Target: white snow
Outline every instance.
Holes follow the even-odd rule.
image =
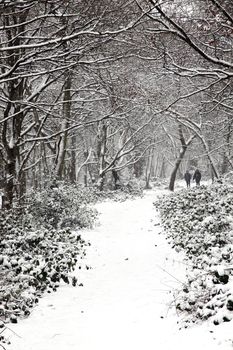
[[[38,306],[34,309],[30,317],[15,324],[10,325],[7,335],[12,344],[5,347],[9,350],[139,350],[203,349],[207,350],[232,349],[232,322],[215,326],[207,323],[189,328],[180,330],[180,323],[183,314],[177,315],[173,306],[175,291],[180,289],[185,279],[185,265],[181,254],[174,251],[167,242],[159,224],[159,219],[152,204],[159,192],[152,190],[147,192],[144,198],[122,202],[105,202],[97,205],[97,209],[101,212],[100,223],[95,229],[83,231],[82,236],[91,242],[91,247],[87,247],[87,255],[77,266],[77,272],[78,284],[83,283],[84,287],[61,286],[56,293],[48,294],[41,299]],[[86,269],[85,266],[92,266],[92,269]],[[83,268],[78,270],[80,263]]]
[[[208,224],[213,222],[214,220],[213,216],[208,216],[205,218],[204,219],[202,222],[202,224]]]

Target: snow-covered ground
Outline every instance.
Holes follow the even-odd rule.
[[[9,325],[11,330],[6,333],[12,344],[6,346],[7,350],[117,350],[157,349],[162,350],[181,349],[202,349],[209,350],[232,349],[233,345],[231,337],[232,322],[218,326],[205,324],[187,329],[180,329],[181,315],[177,315],[174,308],[174,291],[182,287],[182,283],[185,279],[185,266],[182,260],[182,254],[174,251],[167,243],[152,203],[161,190],[152,190],[147,192],[144,198],[122,202],[105,202],[97,205],[100,214],[100,224],[92,230],[83,231],[82,236],[91,242],[91,247],[88,248],[86,258],[77,265],[78,283],[83,283],[83,287],[61,286],[56,293],[48,294],[41,299],[38,306],[34,309],[30,317],[16,324]],[[86,270],[86,265],[93,268]]]

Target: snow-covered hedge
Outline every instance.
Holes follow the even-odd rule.
[[[97,215],[97,211],[86,204],[94,201],[93,194],[74,186],[70,187],[63,184],[50,186],[38,193],[31,193],[26,202],[24,208],[15,208],[9,211],[0,210],[0,328],[7,322],[17,322],[17,318],[29,315],[32,308],[45,291],[50,292],[57,289],[61,280],[74,285],[81,283],[71,274],[74,267],[83,256],[87,245],[81,238],[76,229],[83,227],[91,227]]]
[[[233,317],[233,203],[233,185],[228,183],[222,182],[207,187],[203,186],[188,190],[182,190],[162,197],[155,204],[161,215],[162,223],[164,227],[169,241],[176,250],[184,250],[187,257],[187,281],[178,293],[175,301],[177,309],[187,312],[190,316],[186,318],[187,322],[192,321],[203,320],[211,318],[216,325],[222,322],[230,321]]]
[[[3,332],[8,322],[17,322],[17,319],[29,315],[32,307],[36,304],[45,291],[49,292],[56,291],[61,281],[75,285],[82,285],[72,273],[72,271],[86,253],[85,249],[89,244],[85,243],[77,232],[78,228],[91,227],[97,216],[97,212],[90,204],[107,199],[122,201],[133,197],[142,195],[142,190],[136,183],[129,183],[117,191],[100,191],[95,187],[83,187],[75,185],[71,186],[61,182],[54,181],[47,184],[46,188],[36,192],[32,191],[28,193],[24,206],[8,211],[0,210],[0,346],[5,342]]]
[[[76,285],[77,281],[69,275],[77,262],[85,252],[85,244],[76,230],[85,227],[91,227],[97,216],[97,212],[90,204],[109,198],[114,200],[121,201],[133,196],[142,195],[142,190],[135,185],[130,183],[123,188],[116,191],[100,191],[95,187],[83,187],[75,185],[67,185],[62,182],[54,181],[47,184],[46,188],[36,192],[32,191],[28,194],[23,208],[15,208],[9,211],[0,210],[0,321],[8,322],[9,321],[16,322],[17,318],[29,314],[31,308],[45,291],[57,290],[60,280]]]
[[[42,226],[47,228],[50,227],[54,228],[75,227],[90,227],[95,219],[97,212],[93,208],[89,208],[88,204],[96,201],[98,197],[94,190],[88,189],[73,185],[67,185],[61,182],[57,182],[49,185],[44,189],[39,192],[32,192],[28,194],[26,212],[24,225]]]
[[[1,320],[15,322],[18,317],[30,315],[30,309],[38,300],[45,290],[50,291],[55,291],[59,285],[60,279],[67,283],[71,283],[76,284],[77,281],[69,275],[76,264],[78,259],[85,253],[84,249],[84,243],[78,234],[65,229],[63,230],[42,230],[38,231],[18,232],[16,237],[15,232],[2,237],[1,244],[0,267],[1,267],[0,286],[0,316]]]

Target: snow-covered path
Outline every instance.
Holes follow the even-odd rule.
[[[214,340],[214,335],[206,326],[180,331],[177,317],[171,305],[173,301],[172,288],[181,288],[184,274],[184,267],[181,254],[174,252],[160,233],[161,229],[152,204],[157,194],[153,191],[149,191],[144,198],[120,203],[105,202],[97,205],[97,209],[101,212],[100,224],[93,230],[83,232],[83,237],[91,242],[91,246],[87,251],[87,256],[81,263],[83,269],[76,271],[80,283],[84,283],[83,287],[62,286],[56,293],[46,295],[34,310],[29,318],[9,327],[18,335],[10,332],[11,345],[6,348],[12,350],[120,350],[154,349],[165,350],[176,348],[181,349],[228,349],[229,343]],[[91,265],[92,269],[85,269],[85,265]]]

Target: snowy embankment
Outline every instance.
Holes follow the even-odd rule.
[[[159,191],[151,191],[146,193],[144,198],[123,202],[105,202],[97,205],[100,214],[100,224],[93,230],[87,230],[82,233],[83,238],[92,242],[80,269],[77,265],[78,282],[83,284],[83,287],[61,286],[56,293],[48,294],[41,299],[29,318],[11,325],[6,335],[11,341],[6,350],[106,350],[123,350],[152,349],[169,350],[174,348],[181,349],[231,349],[233,343],[229,341],[231,324],[216,326],[206,324],[187,329],[179,329],[183,314],[177,315],[174,306],[174,291],[181,289],[185,280],[185,267],[182,255],[174,251],[167,242],[155,213],[153,203]],[[92,266],[92,270],[85,267]]]

